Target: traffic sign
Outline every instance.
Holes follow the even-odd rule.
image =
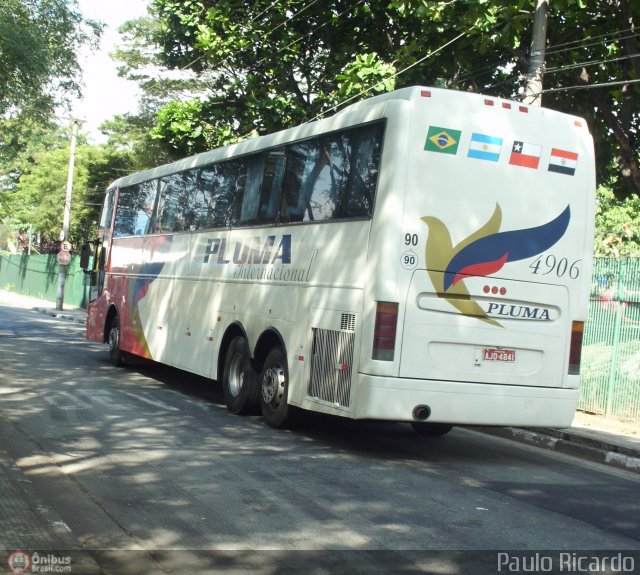
[[[57,255],[57,261],[59,265],[67,265],[70,263],[71,259],[71,255],[69,251],[61,250]]]
[[[72,246],[70,242],[68,241],[62,241],[60,247],[61,251],[70,252],[72,248]]]

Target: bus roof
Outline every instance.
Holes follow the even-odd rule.
[[[174,162],[125,176],[114,182],[111,186],[123,187],[156,178],[240,156],[271,147],[282,145],[307,138],[322,132],[327,132],[378,119],[383,116],[389,102],[393,100],[402,100],[414,102],[446,95],[447,98],[465,98],[469,103],[470,107],[477,106],[513,107],[523,113],[534,114],[554,114],[567,117],[574,121],[585,123],[582,119],[537,106],[528,106],[523,103],[475,93],[420,86],[412,86],[381,94],[351,104],[330,117],[311,122],[270,134],[253,138],[188,157]]]

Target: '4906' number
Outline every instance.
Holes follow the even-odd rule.
[[[577,279],[580,274],[580,266],[581,258],[572,262],[566,258],[559,258],[550,254],[545,256],[541,255],[529,266],[533,274],[546,275],[553,274],[559,278],[567,276],[572,279]]]

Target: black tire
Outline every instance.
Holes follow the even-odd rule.
[[[442,423],[414,422],[410,423],[416,433],[421,436],[436,437],[443,436],[450,432],[454,425]]]
[[[289,381],[287,360],[285,350],[280,346],[276,346],[270,350],[266,358],[259,378],[260,404],[264,420],[271,428],[286,428],[294,425],[296,417],[296,409],[288,405],[288,385]]]
[[[118,316],[116,315],[113,319],[110,326],[107,338],[107,342],[109,346],[109,356],[112,364],[117,367],[123,366],[125,363],[125,354],[120,349],[120,329]]]
[[[241,336],[237,336],[231,342],[226,352],[222,382],[224,398],[228,411],[235,415],[245,414],[259,414],[258,388],[256,375],[251,365],[250,351],[246,339]]]

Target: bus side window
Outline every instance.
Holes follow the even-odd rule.
[[[306,204],[304,221],[323,221],[335,219],[336,191],[335,164],[336,160],[332,140],[328,138],[322,138],[314,163],[303,188]]]
[[[237,196],[234,207],[234,224],[241,225],[248,225],[255,224],[258,218],[258,213],[260,202],[260,193],[264,171],[264,155],[260,154],[246,159],[246,177],[244,186],[241,195]]]
[[[380,123],[353,131],[349,136],[349,160],[350,168],[346,184],[338,201],[338,209],[339,217],[370,217],[372,214],[381,153],[383,127]]]
[[[121,189],[116,212],[114,230],[114,237],[128,236],[133,235],[142,235],[148,232],[152,222],[155,205],[156,191],[156,181],[153,180]]]
[[[187,221],[192,221],[193,199],[195,189],[193,172],[184,172],[161,178],[160,191],[160,200],[158,204],[156,233],[169,233],[182,231],[189,229]]]
[[[230,227],[232,219],[232,214],[237,197],[240,196],[241,201],[246,169],[243,161],[229,161],[218,166],[220,172],[219,185],[214,197],[213,214],[214,224],[218,227]]]
[[[327,156],[317,140],[312,140],[289,146],[287,150],[287,163],[285,173],[283,190],[282,221],[289,222],[294,222],[315,220],[312,204],[312,198],[320,174],[326,164]]]
[[[257,216],[257,223],[263,224],[276,223],[279,219],[279,214],[280,200],[284,176],[286,155],[284,148],[268,151],[265,158],[264,171],[260,193],[260,199]]]
[[[181,214],[182,226],[182,230],[195,230],[196,222],[198,216],[197,201],[197,187],[201,170],[190,170],[181,174],[181,183],[183,191],[183,202],[179,203]]]

